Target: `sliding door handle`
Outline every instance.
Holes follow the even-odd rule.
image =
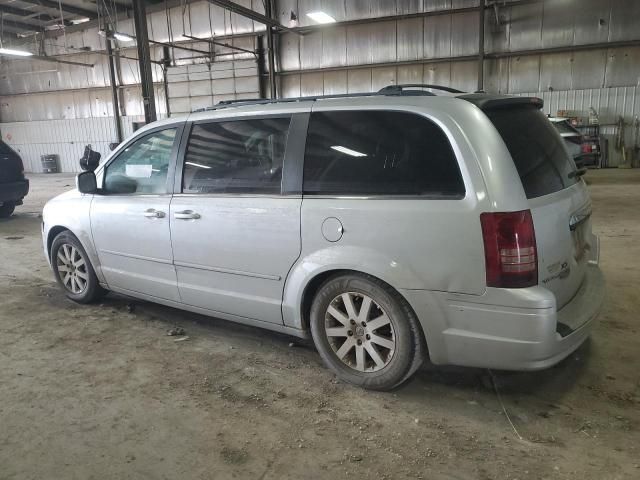
[[[197,213],[191,210],[186,210],[182,211],[179,211],[174,213],[174,218],[179,219],[187,220],[192,219],[197,219],[201,218],[200,214]]]

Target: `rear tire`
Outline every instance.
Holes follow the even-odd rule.
[[[376,390],[390,390],[407,380],[421,364],[424,356],[423,339],[417,318],[405,300],[390,286],[371,276],[360,274],[341,274],[327,280],[319,289],[312,303],[310,321],[313,340],[324,362],[341,380],[364,388]]]
[[[108,292],[100,286],[97,277],[86,252],[76,237],[70,231],[63,231],[55,237],[52,243],[50,260],[56,280],[66,293],[67,297],[76,302],[85,304],[98,300]]]
[[[13,213],[15,209],[16,203],[12,201],[7,201],[9,202],[4,202],[0,207],[0,218],[6,218],[10,217]]]

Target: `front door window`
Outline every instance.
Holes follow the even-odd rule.
[[[177,128],[170,128],[145,135],[123,150],[114,161],[109,164],[106,168],[104,179],[104,194],[163,194],[168,192],[167,183],[167,177]]]

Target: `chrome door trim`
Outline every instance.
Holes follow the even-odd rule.
[[[167,264],[171,265],[173,262],[153,257],[150,257],[132,254],[123,253],[104,249],[100,249],[99,252],[113,255],[142,260],[156,262],[156,263]]]
[[[285,199],[301,199],[303,195],[299,194],[282,195],[278,194],[242,193],[177,193],[172,196],[175,198],[247,198],[262,198]]]
[[[194,264],[186,262],[178,262],[174,261],[174,265],[184,267],[229,274],[270,280],[277,281],[281,281],[281,276],[275,275],[263,274],[255,272],[250,272],[232,269],[223,268],[219,267],[214,267],[197,264]]]

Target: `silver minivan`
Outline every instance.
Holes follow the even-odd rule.
[[[373,94],[226,103],[182,118],[170,118],[145,126],[111,153],[96,170],[79,174],[76,188],[49,201],[43,211],[43,246],[56,278],[70,299],[84,304],[111,291],[215,317],[312,339],[324,362],[344,381],[371,389],[388,390],[408,379],[423,362],[501,369],[534,370],[554,365],[579,347],[588,336],[604,297],[604,282],[598,266],[599,242],[592,233],[590,195],[559,134],[541,111],[542,101],[536,98],[456,93],[441,94],[395,85]]]

